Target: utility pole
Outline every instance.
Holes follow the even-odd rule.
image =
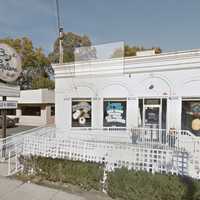
[[[60,18],[60,13],[59,0],[56,0],[57,16],[57,22],[59,34],[59,63],[62,64],[63,62],[63,27],[61,27]]]
[[[2,111],[2,132],[3,138],[6,138],[6,130],[7,126],[6,117],[7,112],[6,114],[6,108],[3,108]],[[5,96],[3,96],[3,101],[4,103],[7,99],[7,97]]]
[[[63,28],[59,28],[59,63],[62,64],[63,62]]]
[[[6,108],[3,108],[2,111],[1,115],[2,113],[2,134],[3,138],[6,138],[7,121],[6,118],[7,111]],[[4,159],[6,155],[6,140],[3,140],[2,156]],[[7,98],[6,96],[3,96],[3,102],[6,102]]]

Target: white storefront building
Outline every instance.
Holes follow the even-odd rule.
[[[19,91],[20,96],[18,97],[8,97],[8,101],[9,100],[17,102],[17,108],[15,109],[8,109],[7,111],[7,115],[11,118],[15,118],[19,119],[17,120],[19,125],[38,126],[52,125],[54,122],[55,105],[54,100],[55,95],[53,90],[43,89],[36,89],[34,90],[23,90]]]
[[[121,59],[115,58],[106,60],[82,61],[75,64],[69,63],[53,65],[55,73],[55,121],[56,127],[70,131],[73,130],[81,130],[86,133],[92,130],[107,130],[130,129],[136,127],[140,127],[164,129],[188,130],[198,135],[200,128],[200,50],[185,51],[157,54],[152,51],[139,53],[138,56],[128,57]]]

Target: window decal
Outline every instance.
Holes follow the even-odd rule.
[[[182,106],[182,129],[189,130],[194,133],[197,134],[199,134],[200,132],[200,102],[198,101],[183,101]]]
[[[78,100],[72,100],[72,127],[91,127],[91,101],[87,100],[87,101],[82,100],[76,101]]]
[[[112,126],[121,127],[126,127],[126,101],[114,101],[110,100],[110,101],[105,100],[104,103],[104,127],[114,127]]]

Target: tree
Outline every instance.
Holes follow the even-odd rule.
[[[124,51],[125,57],[134,56],[136,56],[136,52],[139,51],[149,50],[154,49],[156,54],[158,54],[162,52],[161,48],[159,47],[145,48],[142,46],[140,47],[136,46],[132,46],[132,47],[128,45],[125,45]]]
[[[41,77],[36,78],[32,80],[32,89],[46,88],[50,89],[54,89],[55,87],[55,83],[54,81],[49,79],[50,78],[39,76]]]
[[[142,47],[144,46],[138,47],[140,46],[133,46],[125,45],[124,48],[124,55],[125,57],[136,56],[136,52],[138,51],[142,51],[147,50],[154,49],[156,54],[158,54],[162,52],[161,48],[159,47],[153,47],[149,49],[147,48]],[[121,57],[122,55],[122,49],[116,49],[113,54],[112,57],[113,58]]]
[[[42,77],[51,78],[53,73],[53,69],[52,68],[49,60],[46,56],[41,48],[34,48],[32,41],[30,39],[26,37],[21,37],[23,38],[15,38],[17,39],[8,38],[0,39],[0,43],[4,43],[7,44],[12,47],[20,54],[22,61],[22,72],[17,82],[19,84],[21,89],[32,89],[32,82],[33,80],[39,78],[37,77]]]
[[[132,47],[128,45],[125,45],[124,51],[125,57],[134,56],[136,56],[136,52],[139,51],[149,50],[154,49],[156,54],[158,54],[162,52],[161,48],[159,47],[145,48],[142,46],[140,47],[136,46],[132,46]]]
[[[63,55],[64,62],[70,62],[74,61],[74,51],[76,47],[91,46],[91,42],[89,38],[90,37],[85,36],[81,36],[77,34],[70,32],[68,32],[63,34],[63,43],[64,57]],[[49,58],[52,63],[58,63],[59,61],[59,39],[58,37],[54,43],[53,52],[52,51],[49,55]]]

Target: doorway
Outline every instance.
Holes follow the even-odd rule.
[[[157,129],[161,129],[166,128],[166,112],[167,100],[162,98],[152,99],[148,98],[150,99],[142,98],[144,99],[139,99],[139,106],[141,123],[142,127],[149,128]]]
[[[156,128],[157,129],[161,128],[161,115],[160,111],[161,113],[160,105],[145,105],[144,108],[144,116],[143,120],[144,127],[152,128]]]

